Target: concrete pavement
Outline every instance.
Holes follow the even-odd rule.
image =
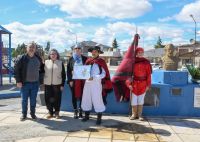
[[[78,119],[73,119],[73,113],[61,111],[61,116],[63,116],[59,119],[54,118],[49,120],[46,119],[47,111],[44,106],[37,106],[37,112],[38,120],[36,121],[31,120],[29,115],[27,120],[23,122],[20,121],[21,111],[20,98],[13,98],[9,99],[0,99],[0,141],[21,142],[85,142],[136,142],[156,142],[160,141],[164,142],[200,142],[200,118],[186,118],[164,117],[147,117],[145,122],[129,120],[127,116],[123,115],[109,115],[103,116],[103,122],[101,126],[95,126],[96,116],[95,114],[91,115],[91,119],[87,122],[83,123]]]

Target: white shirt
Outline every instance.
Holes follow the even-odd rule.
[[[99,65],[94,63],[91,68],[91,77],[93,77],[93,79],[98,79],[99,80],[103,79],[106,75],[106,74],[105,70],[101,67],[102,71],[100,75]]]

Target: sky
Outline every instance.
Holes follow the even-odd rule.
[[[194,39],[195,35],[195,24],[191,16],[192,13],[197,26],[197,41],[200,41],[200,0],[0,0],[0,25],[8,29],[12,34],[12,47],[15,47],[19,44],[26,43],[34,41],[45,47],[48,40],[51,44],[51,48],[56,48],[61,52],[66,49],[69,50],[71,46],[75,44],[77,38],[77,42],[87,41],[91,40],[105,45],[112,46],[112,42],[116,38],[120,49],[123,51],[127,49],[131,43],[136,32],[140,35],[139,47],[140,46],[147,50],[154,48],[159,36],[161,37],[163,44],[171,43],[175,45],[190,44],[190,39]],[[8,43],[7,35],[3,35],[4,46]]]

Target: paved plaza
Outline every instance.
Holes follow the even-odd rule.
[[[101,126],[96,126],[95,123],[96,119],[96,115],[92,115],[90,120],[84,123],[77,119],[73,119],[73,113],[69,112],[61,112],[61,119],[55,119],[55,118],[48,120],[46,119],[47,111],[44,106],[37,106],[37,112],[38,120],[36,121],[31,120],[29,115],[27,120],[23,122],[20,121],[21,112],[21,108],[20,104],[21,100],[20,98],[12,98],[8,99],[0,99],[0,142],[6,141],[11,142],[13,141],[18,142],[80,142],[134,142],[156,142],[160,141],[164,142],[200,142],[200,118],[186,118],[164,117],[147,117],[145,122],[129,120],[127,116],[123,115],[117,115],[107,114],[103,116],[103,122]]]

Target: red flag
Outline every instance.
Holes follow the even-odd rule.
[[[130,91],[127,87],[125,83],[126,80],[128,79],[132,79],[133,73],[133,68],[135,60],[135,51],[138,46],[139,36],[139,34],[135,34],[134,39],[131,45],[125,55],[124,58],[121,63],[118,67],[113,77],[112,78],[113,87],[117,100],[118,101],[122,99],[123,98],[124,100],[128,100],[130,96]]]

